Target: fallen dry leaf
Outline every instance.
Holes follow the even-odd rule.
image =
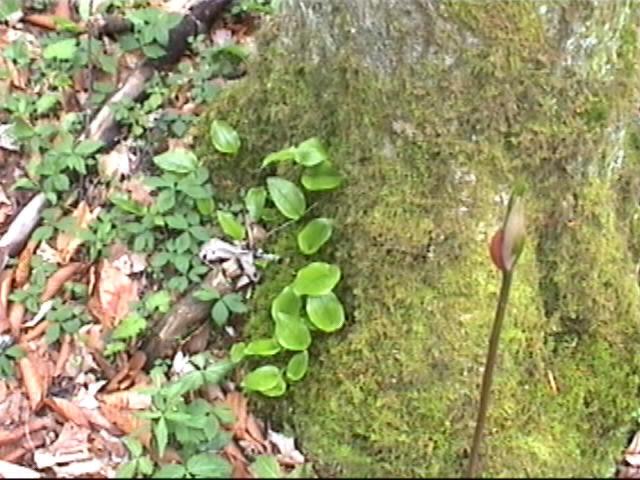
[[[63,373],[66,363],[69,358],[71,354],[72,348],[72,339],[71,335],[65,334],[62,339],[60,348],[54,371],[54,377],[58,377]]]
[[[26,310],[26,308],[24,304],[16,302],[12,302],[9,308],[8,315],[8,320],[11,332],[14,337],[19,339],[20,331]]]
[[[114,267],[109,261],[103,260],[100,267],[98,279],[94,294],[91,299],[88,306],[91,312],[106,328],[110,329],[116,326],[129,312],[132,303],[138,300],[137,284],[119,269]]]
[[[38,371],[35,367],[29,355],[28,355],[18,360],[18,364],[25,387],[31,408],[34,412],[40,404],[44,397],[44,382]]]
[[[87,265],[82,262],[73,262],[61,268],[52,275],[48,280],[45,286],[45,288],[41,296],[41,301],[45,302],[53,298],[61,290],[65,283],[69,281],[78,273],[84,269]]]
[[[151,407],[152,400],[150,395],[131,389],[130,390],[107,393],[100,395],[100,400],[106,405],[126,410],[143,410]]]
[[[41,478],[40,473],[32,469],[22,466],[14,464],[4,460],[0,460],[0,475],[4,478],[20,478],[24,479]]]
[[[100,206],[91,210],[86,202],[82,200],[71,215],[71,217],[74,221],[74,229],[76,233],[60,232],[56,239],[56,246],[61,264],[67,264],[70,260],[78,248],[84,241],[79,235],[82,231],[87,231],[90,223],[96,219],[100,211]]]
[[[131,172],[131,163],[135,157],[128,147],[126,143],[122,142],[109,152],[100,156],[98,159],[98,167],[100,176],[105,179],[109,179],[115,177],[123,177],[128,176]]]
[[[58,464],[87,460],[92,457],[88,449],[88,437],[91,431],[87,428],[78,426],[71,422],[67,422],[63,427],[57,439],[50,445],[44,448],[39,449],[34,452],[34,461],[38,469],[51,467]]]
[[[105,417],[109,421],[126,434],[131,435],[138,439],[148,450],[151,445],[151,426],[149,420],[138,417],[134,414],[135,411],[112,406],[102,403],[100,406],[100,410]]]
[[[89,428],[90,426],[89,421],[81,408],[80,408],[68,400],[63,398],[52,397],[44,400],[44,403],[66,421],[72,422],[81,427]]]
[[[54,424],[51,418],[47,417],[41,417],[43,418],[38,418],[31,421],[26,425],[7,431],[0,430],[0,445],[5,445],[17,442],[24,436],[31,434],[42,429],[50,429]]]
[[[37,242],[29,241],[19,256],[15,274],[15,284],[16,288],[21,288],[26,285],[29,279],[31,271],[31,261],[37,246]]]
[[[4,270],[0,275],[0,333],[10,329],[7,313],[8,313],[8,298],[11,291],[11,287],[14,273],[13,269]]]

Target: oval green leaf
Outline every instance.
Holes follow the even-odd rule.
[[[276,320],[275,337],[282,347],[288,350],[299,351],[306,350],[311,343],[311,335],[308,328],[299,317],[283,314],[279,314]]]
[[[245,205],[250,216],[254,221],[258,221],[261,217],[266,201],[267,193],[264,187],[256,187],[249,189],[245,197]]]
[[[344,309],[339,299],[331,292],[327,294],[319,296],[308,296],[306,303],[306,312],[311,322],[319,329],[325,332],[333,332],[339,329],[344,325],[345,319]]]
[[[278,163],[294,159],[296,154],[296,148],[290,147],[270,154],[265,157],[262,163],[262,167],[268,166],[269,164]]]
[[[328,160],[328,155],[324,147],[318,138],[314,137],[299,144],[295,151],[295,159],[298,164],[309,167],[322,163]]]
[[[274,339],[260,339],[251,342],[245,347],[244,352],[245,355],[263,356],[270,356],[274,355],[279,352],[281,348],[278,342]]]
[[[240,146],[240,139],[238,133],[227,122],[216,120],[210,125],[210,134],[213,145],[219,152],[236,155],[239,150]]]
[[[245,376],[241,384],[243,387],[249,390],[262,392],[276,387],[282,379],[280,370],[276,366],[270,365],[266,365],[257,368]]]
[[[327,161],[306,169],[301,178],[301,182],[307,190],[312,191],[330,190],[338,187],[342,182],[342,178],[338,171]]]
[[[303,216],[306,209],[306,201],[303,193],[295,184],[288,180],[278,177],[269,177],[267,180],[267,186],[270,196],[277,208],[285,217],[296,220]]]
[[[302,305],[302,299],[296,294],[291,286],[286,286],[272,302],[271,311],[272,317],[275,321],[280,314],[284,314],[296,317],[299,316]]]
[[[217,213],[217,218],[220,225],[224,233],[228,235],[235,240],[243,240],[245,237],[245,228],[236,218],[232,213],[224,211],[219,210]]]
[[[295,382],[301,380],[307,372],[309,356],[308,351],[304,351],[298,353],[291,357],[290,361],[288,363],[286,371],[286,376],[290,381]]]
[[[318,218],[309,222],[299,233],[297,239],[299,248],[302,253],[308,255],[316,253],[324,243],[326,243],[332,234],[333,226],[333,222],[327,218]]]
[[[341,272],[338,266],[322,262],[313,262],[299,270],[293,283],[293,288],[296,294],[301,295],[312,295],[316,296],[328,294],[339,281],[341,277]]]
[[[281,376],[275,386],[267,390],[261,391],[262,394],[269,397],[275,397],[282,396],[285,392],[287,387],[286,383]]]
[[[197,157],[191,151],[181,148],[176,148],[176,149],[168,151],[154,157],[153,160],[155,164],[163,170],[166,171],[178,173],[188,173],[196,170],[198,166]]]

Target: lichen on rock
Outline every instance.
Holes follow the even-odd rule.
[[[338,289],[347,306],[349,320],[342,332],[313,341],[309,375],[282,400],[263,404],[279,420],[292,425],[303,446],[325,475],[400,476],[461,475],[473,430],[484,358],[500,277],[488,258],[487,241],[502,219],[505,195],[516,178],[527,182],[528,241],[517,268],[501,344],[483,462],[486,476],[606,475],[628,435],[639,387],[640,295],[636,276],[639,184],[638,128],[633,123],[637,99],[636,32],[639,14],[629,1],[538,2],[404,1],[292,2],[265,26],[259,56],[246,79],[227,91],[213,107],[207,121],[221,117],[236,127],[244,141],[239,157],[224,160],[203,145],[201,151],[222,185],[252,186],[260,177],[259,163],[266,154],[316,135],[324,140],[334,161],[347,178],[345,186],[334,193],[310,196],[320,204],[313,214],[334,216],[337,228],[331,243],[317,255],[339,264],[345,276]],[[293,277],[294,268],[307,261],[296,253],[295,228],[283,231],[271,248],[288,260],[284,265],[271,266],[255,296],[248,334],[269,333],[269,302]]]

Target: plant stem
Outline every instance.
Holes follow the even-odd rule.
[[[473,478],[477,477],[479,452],[489,404],[491,386],[493,378],[493,373],[496,362],[499,340],[511,286],[513,273],[512,271],[504,271],[502,277],[502,282],[494,321],[491,333],[481,388],[480,402],[475,430],[473,440],[468,470],[468,478]]]

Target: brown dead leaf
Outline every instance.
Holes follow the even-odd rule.
[[[10,329],[7,313],[8,309],[8,298],[11,291],[14,269],[9,269],[4,271],[0,275],[0,333]]]
[[[151,447],[151,426],[149,420],[141,418],[135,415],[133,410],[123,409],[105,404],[101,402],[100,409],[105,418],[126,434],[134,436],[148,449]]]
[[[247,431],[248,412],[247,408],[248,402],[247,398],[239,392],[233,391],[228,394],[224,402],[228,405],[232,412],[236,421],[232,429],[236,433]]]
[[[45,405],[46,405],[63,418],[64,420],[72,422],[81,427],[90,428],[90,423],[83,411],[83,410],[68,400],[63,398],[52,397],[44,400]]]
[[[131,174],[131,163],[135,157],[126,143],[122,142],[109,152],[99,156],[98,161],[98,168],[100,176],[105,179],[125,177]],[[140,195],[144,187],[140,184],[141,189],[134,188]],[[122,186],[127,192],[127,182]],[[129,190],[133,198],[134,192]]]
[[[149,206],[153,205],[154,201],[153,197],[151,195],[151,189],[143,183],[141,178],[133,178],[124,182],[122,186],[123,190],[129,193],[132,200],[144,206]]]
[[[39,469],[48,468],[58,464],[77,462],[90,459],[91,455],[88,449],[88,437],[91,431],[87,428],[78,426],[72,422],[67,422],[63,427],[57,439],[50,445],[39,449],[34,452],[34,462]]]
[[[16,67],[12,61],[5,59],[5,64],[8,71],[12,86],[17,89],[22,90],[26,90],[28,82],[28,72],[24,69],[20,69]]]
[[[35,367],[29,355],[19,359],[18,364],[30,404],[31,410],[36,411],[44,397],[44,382],[38,371]]]
[[[53,31],[57,29],[54,15],[44,14],[31,14],[23,17],[24,21],[38,27]]]
[[[44,334],[50,324],[47,320],[43,320],[30,330],[22,335],[20,338],[20,344],[24,345],[37,338]]]
[[[0,445],[5,445],[17,442],[24,436],[31,434],[42,429],[51,429],[54,425],[53,420],[49,417],[42,417],[31,420],[28,424],[9,430],[0,430]]]
[[[65,365],[71,354],[72,348],[72,338],[69,334],[65,334],[62,339],[61,345],[55,367],[54,373],[54,377],[60,376],[64,370]]]
[[[5,460],[0,460],[0,475],[2,475],[2,478],[15,478],[28,479],[41,478],[41,474],[33,469],[23,466],[15,464]]]
[[[18,263],[15,274],[15,284],[16,288],[21,288],[26,285],[29,279],[31,271],[31,261],[38,243],[30,240],[19,255]]]
[[[50,277],[47,282],[44,290],[41,296],[41,301],[44,302],[53,298],[61,290],[65,283],[72,279],[77,274],[83,270],[87,265],[82,262],[73,262],[61,268]]]
[[[100,401],[109,406],[125,410],[142,410],[150,408],[152,400],[150,394],[142,393],[131,388],[130,390],[107,393],[100,395]]]
[[[86,202],[82,200],[71,215],[74,220],[74,226],[75,234],[64,232],[60,232],[56,239],[56,249],[58,252],[60,262],[64,265],[68,263],[76,251],[78,247],[85,241],[79,237],[80,232],[87,231],[89,224],[96,219],[100,211],[100,207],[91,210]]]
[[[120,270],[116,268],[107,260],[103,260],[100,268],[99,275],[94,295],[88,305],[91,312],[106,328],[110,329],[114,327],[129,313],[131,304],[138,300],[137,284]]]
[[[23,320],[26,309],[25,305],[17,302],[12,302],[9,308],[8,315],[8,320],[11,332],[14,338],[19,338]]]

